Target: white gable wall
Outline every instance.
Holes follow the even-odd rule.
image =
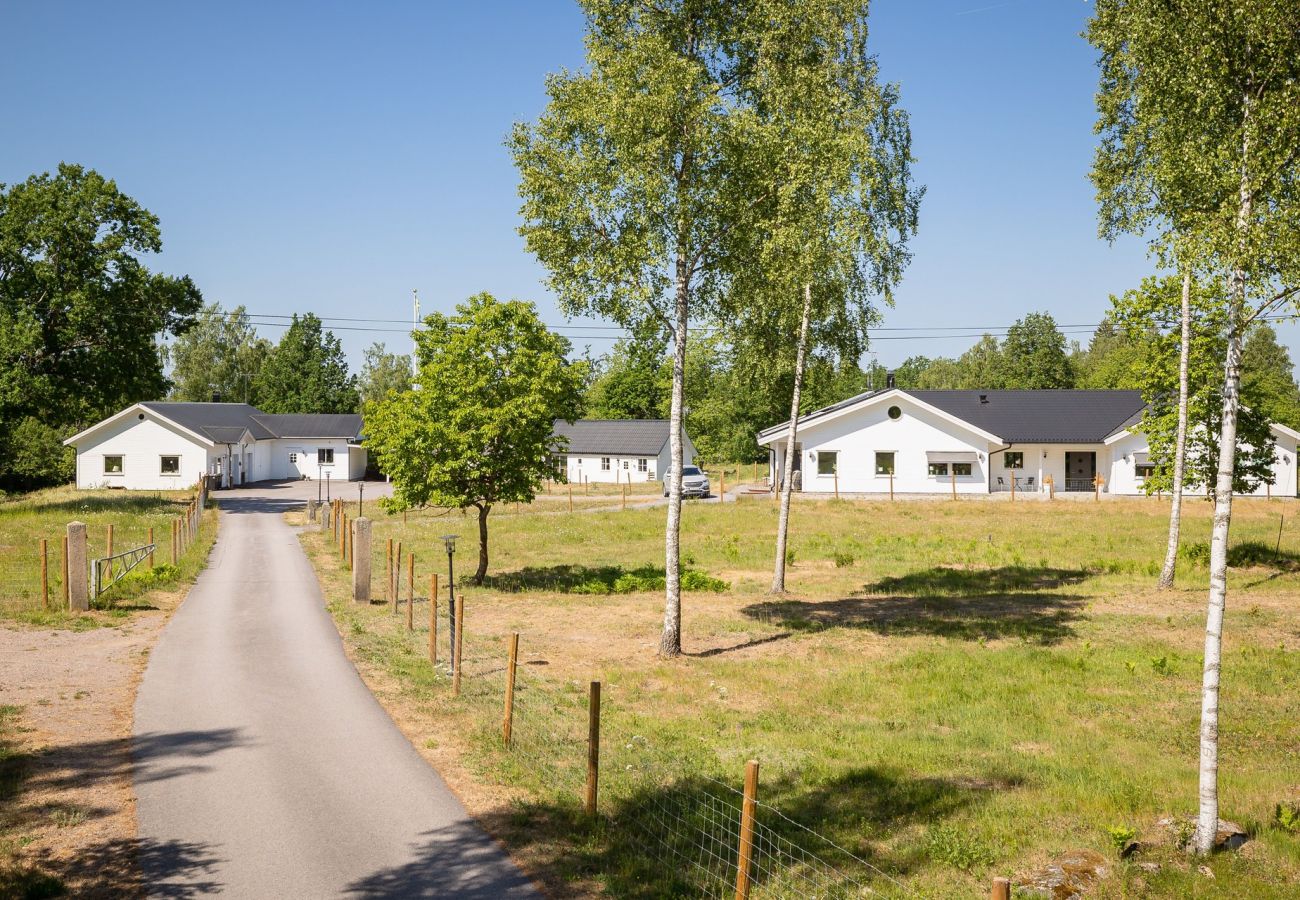
[[[875,474],[876,452],[895,453],[894,493],[944,493],[952,491],[952,476],[929,476],[929,452],[970,454],[972,475],[956,477],[956,492],[964,494],[986,494],[988,455],[991,448],[987,439],[934,413],[905,395],[895,395],[838,417],[812,423],[800,429],[795,439],[801,444],[802,488],[804,492],[831,493],[836,489],[836,475],[818,475],[818,452],[837,452],[838,491],[849,493],[886,493],[891,489],[889,476]],[[778,473],[783,470],[786,441],[783,437],[775,442]],[[898,405],[902,415],[897,419],[889,419],[888,409]]]
[[[77,447],[76,483],[79,488],[117,487],[140,490],[179,490],[195,485],[200,475],[209,471],[209,448],[166,421],[144,410],[83,439]],[[180,475],[161,475],[161,458],[164,454],[180,456]],[[119,455],[123,457],[123,471],[121,475],[112,475],[104,473],[104,456]]]

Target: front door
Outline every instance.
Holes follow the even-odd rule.
[[[1079,451],[1067,451],[1065,455],[1066,471],[1066,491],[1094,491],[1094,482],[1096,474],[1096,453],[1092,451],[1085,452]]]
[[[288,457],[288,464],[287,477],[292,478],[310,477],[314,475],[316,468],[314,458],[309,460],[305,448],[291,447],[286,450]]]

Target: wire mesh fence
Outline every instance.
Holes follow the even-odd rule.
[[[437,625],[432,685],[462,715],[482,776],[520,792],[534,803],[565,812],[576,821],[587,818],[587,798],[598,797],[596,819],[612,825],[595,830],[625,883],[653,885],[660,895],[679,897],[817,898],[906,897],[914,895],[888,872],[785,813],[754,796],[746,832],[745,792],[700,761],[717,755],[683,751],[683,743],[651,741],[641,735],[637,710],[623,707],[614,691],[607,692],[599,718],[598,761],[590,751],[591,683],[558,678],[531,665],[527,635],[522,635],[510,699],[510,635],[480,631],[473,607],[461,610],[460,678],[453,677],[455,623],[446,591],[438,599],[436,623],[431,622],[429,570],[411,566],[406,547],[399,566],[396,541],[390,555],[386,536],[369,543],[374,564],[372,603],[382,602],[393,626],[384,640],[397,640],[408,654],[428,655],[432,625]],[[331,526],[324,540],[349,568],[352,557]]]
[[[102,596],[92,599],[96,605],[110,605],[121,597],[131,595],[144,574],[156,568],[181,563],[198,541],[202,511],[196,497],[150,494],[128,495],[118,491],[114,497],[69,495],[69,499],[43,502],[16,501],[0,509],[0,614],[13,615],[44,610],[67,609],[68,601],[67,585],[80,578],[88,585],[92,584],[92,562],[153,544],[155,550],[136,566],[130,579],[113,586],[114,577],[122,574],[123,563],[101,566]],[[76,520],[85,523],[85,572],[66,572],[68,524]],[[169,576],[175,576],[171,570],[162,569]]]

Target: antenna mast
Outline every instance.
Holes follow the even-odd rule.
[[[412,373],[412,379],[418,378],[418,373],[417,346],[415,340],[415,332],[418,327],[420,319],[420,304],[418,294],[418,289],[413,289],[413,330],[412,334],[413,348],[411,359]]]

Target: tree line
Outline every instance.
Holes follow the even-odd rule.
[[[803,413],[886,385],[890,375],[898,388],[920,390],[976,389],[1138,389],[1155,411],[1150,424],[1160,437],[1170,430],[1159,422],[1177,388],[1176,292],[1171,298],[1168,280],[1154,279],[1124,296],[1111,298],[1111,307],[1086,345],[1068,339],[1048,312],[1029,313],[1009,327],[1002,341],[988,333],[957,358],[912,355],[891,370],[878,363],[816,355],[807,361],[801,406]],[[701,335],[689,339],[685,421],[694,442],[706,462],[745,462],[767,458],[755,441],[756,433],[787,418],[792,374],[760,368],[739,349],[728,345],[715,329],[704,328]],[[635,336],[619,341],[607,354],[587,358],[588,373],[583,395],[584,416],[594,419],[666,418],[673,370],[662,343]],[[1243,342],[1242,401],[1258,445],[1261,423],[1275,422],[1300,429],[1300,390],[1289,353],[1268,321],[1251,325]],[[1199,424],[1212,419],[1218,396],[1219,323],[1204,318],[1198,325],[1198,368],[1194,380]],[[1159,468],[1151,489],[1168,490],[1167,466]],[[1173,450],[1157,442],[1152,457],[1169,461]],[[1202,430],[1208,448],[1216,436]],[[1200,469],[1212,465],[1208,451]]]

